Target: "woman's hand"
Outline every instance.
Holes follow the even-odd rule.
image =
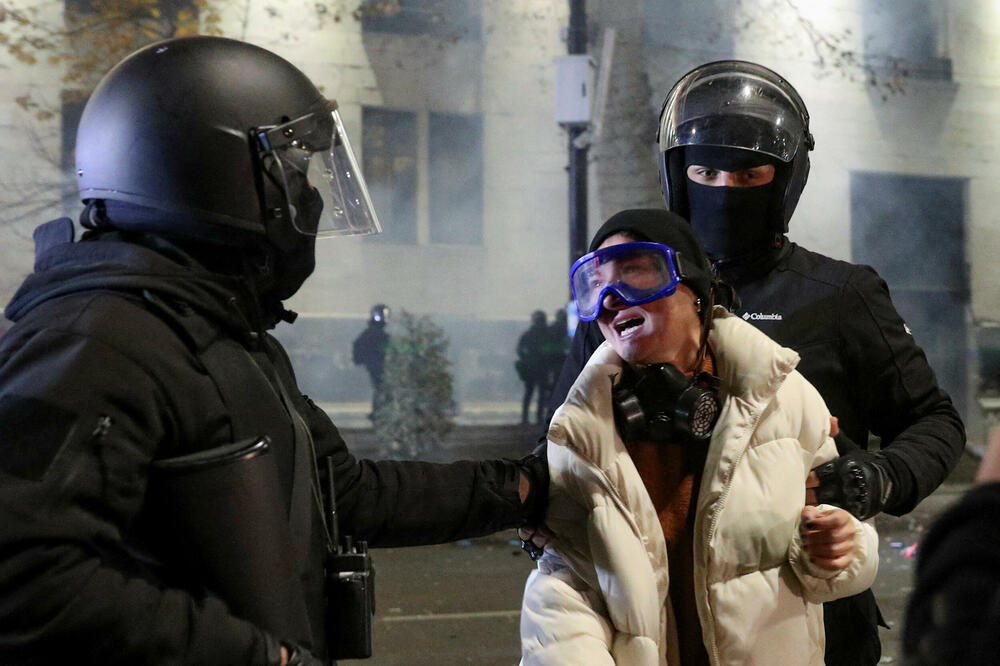
[[[805,506],[800,517],[800,532],[804,549],[813,564],[822,569],[833,571],[843,570],[853,561],[855,548],[854,538],[855,530],[851,514],[845,510],[837,507],[828,507],[821,509],[814,506]]]

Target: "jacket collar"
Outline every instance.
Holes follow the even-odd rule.
[[[123,291],[138,295],[148,290],[168,300],[185,303],[205,317],[234,332],[253,331],[261,327],[254,320],[259,307],[239,278],[212,273],[166,241],[148,237],[145,245],[140,237],[126,238],[116,232],[108,232],[80,242],[73,242],[72,233],[67,234],[62,219],[41,226],[36,234],[36,259],[34,272],[27,277],[5,309],[5,316],[15,322],[42,303],[75,293],[97,291]]]
[[[611,396],[612,388],[619,378],[624,362],[608,342],[604,342],[595,351],[568,393],[566,400],[553,416],[547,438],[557,443],[570,446],[601,469],[610,470],[620,455],[629,456],[615,428]],[[788,375],[797,365],[799,356],[794,350],[782,347],[754,327],[717,305],[713,311],[713,326],[709,338],[716,361],[716,372],[720,379],[723,397],[732,397],[743,402],[753,412],[760,411],[769,403]]]

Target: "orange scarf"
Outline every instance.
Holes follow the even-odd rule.
[[[694,593],[693,564],[693,527],[695,515],[695,503],[708,445],[682,444],[663,442],[637,442],[628,445],[628,450],[657,513],[667,547],[671,582],[669,594],[676,616],[680,643],[681,663],[685,666],[698,666],[709,663],[703,644]],[[714,359],[710,349],[703,362],[702,371],[714,374]]]

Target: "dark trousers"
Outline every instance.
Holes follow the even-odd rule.
[[[881,655],[881,646],[877,627],[884,624],[873,594],[870,589],[857,595],[836,600],[824,604],[824,619],[826,638],[825,660],[826,666],[871,666],[878,663]]]
[[[547,399],[547,383],[543,377],[524,379],[525,388],[522,400],[522,423],[529,423],[529,413],[532,395],[537,390],[536,424],[543,424],[545,406]]]

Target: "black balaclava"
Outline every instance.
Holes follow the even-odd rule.
[[[686,184],[690,222],[712,261],[718,263],[749,263],[763,254],[772,254],[782,243],[781,197],[779,187],[783,165],[779,160],[763,153],[742,149],[713,146],[685,146],[683,150],[683,175]],[[775,179],[766,185],[750,187],[717,187],[701,185],[688,179],[686,173],[688,165],[699,165],[732,172],[767,164],[775,166]]]
[[[316,236],[300,233],[288,223],[282,225],[280,244],[281,248],[272,243],[273,273],[268,281],[263,285],[262,294],[275,300],[282,301],[293,296],[315,269],[315,250]],[[299,227],[308,230],[316,230],[323,207],[323,199],[315,188],[305,187],[296,197],[295,213]]]

